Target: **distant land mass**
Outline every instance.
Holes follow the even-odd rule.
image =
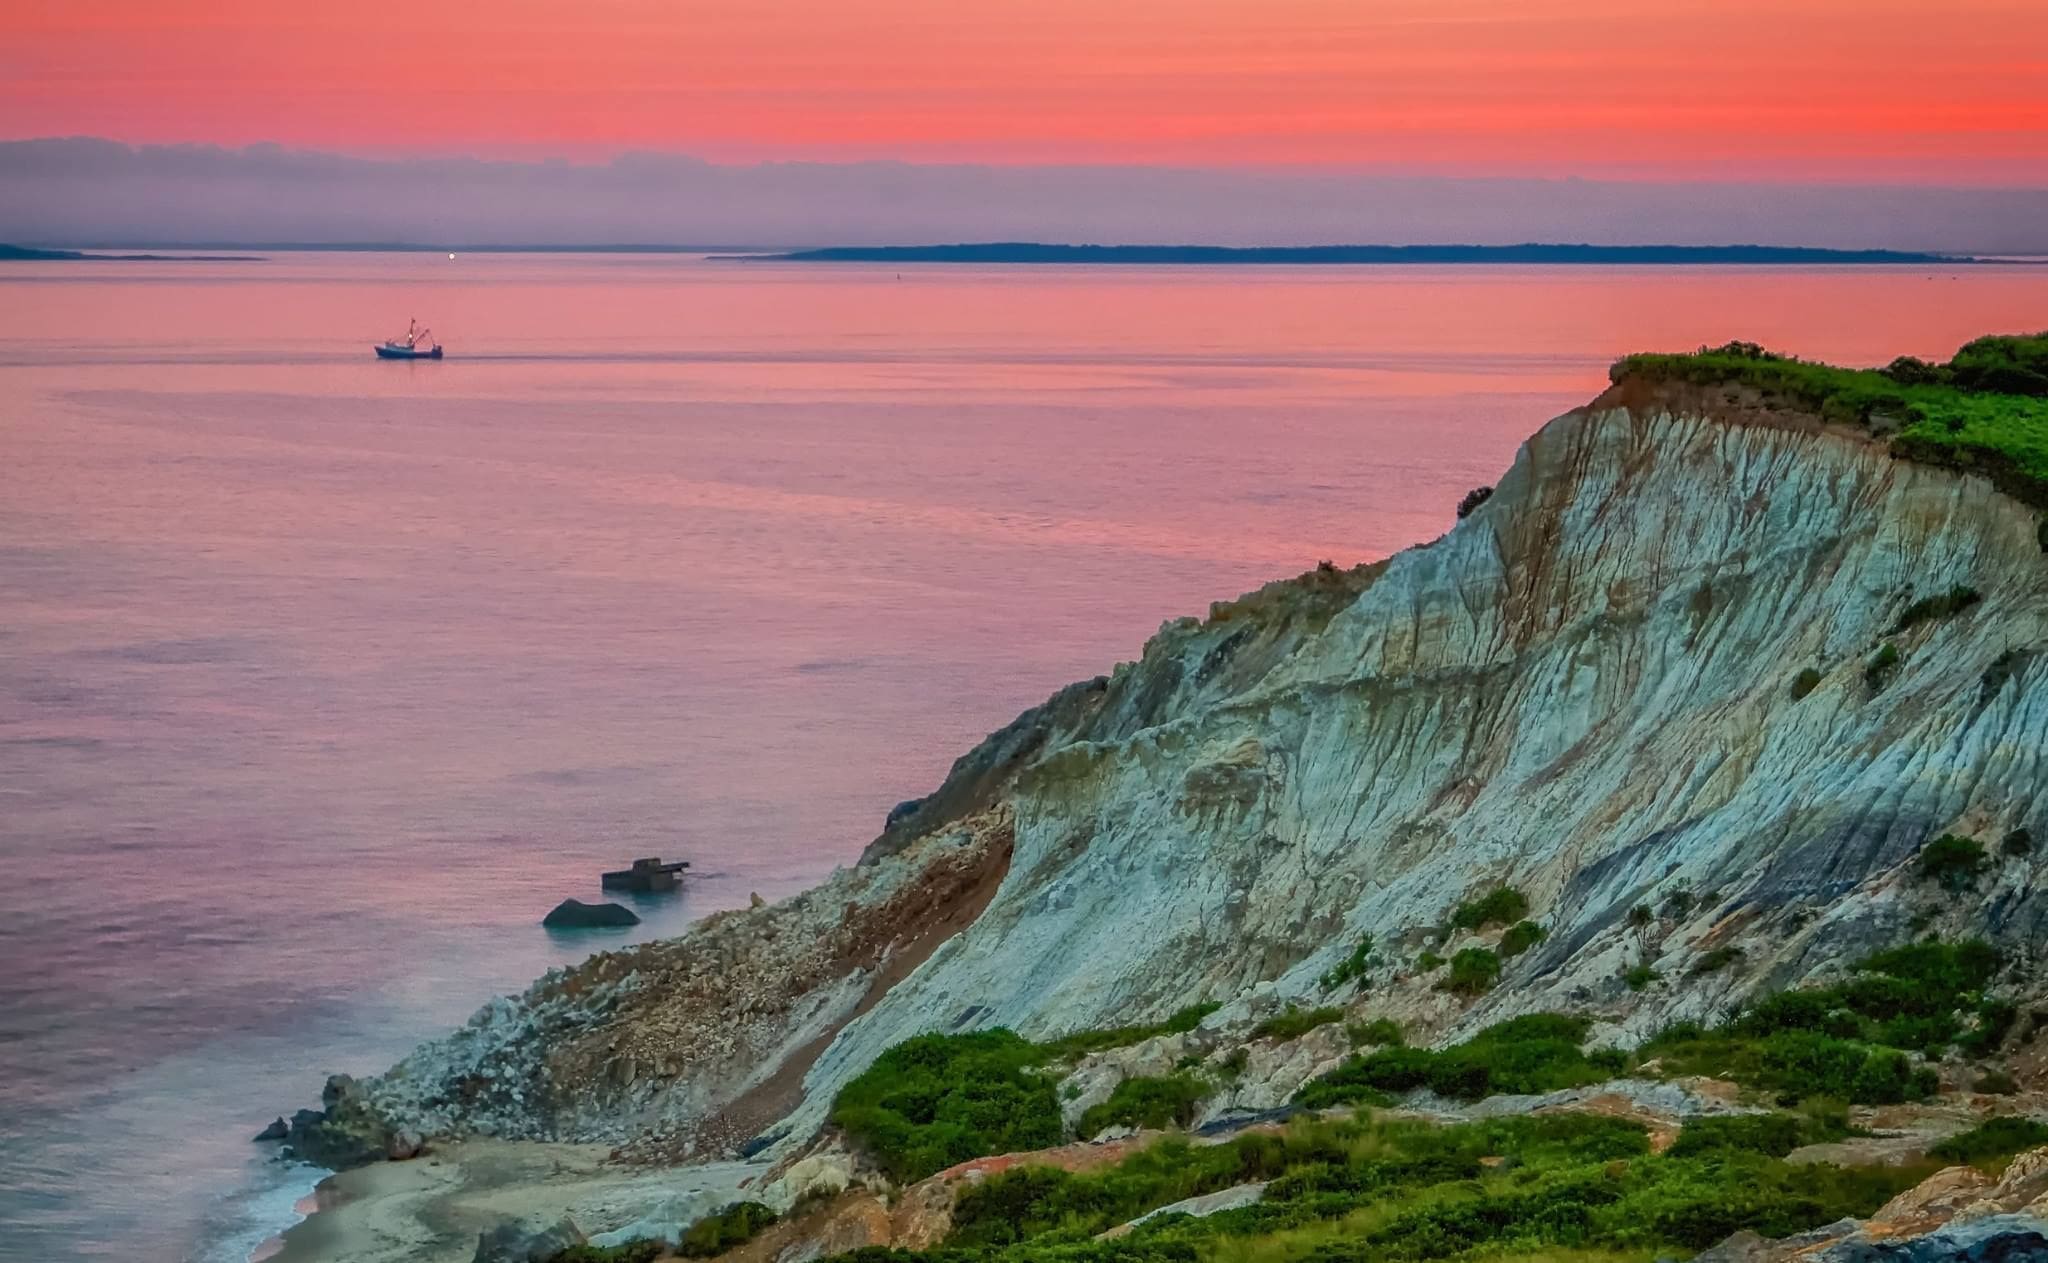
[[[230,254],[185,254],[171,255],[148,253],[101,253],[62,249],[45,249],[0,243],[0,261],[157,261],[172,262],[195,261],[219,262],[228,261],[260,261],[261,256]]]
[[[1286,264],[1452,264],[1479,263],[1582,264],[1948,264],[1974,262],[1969,256],[1875,249],[1840,250],[1815,247],[1545,244],[1531,243],[1504,246],[1458,245],[1336,245],[1293,247],[1232,247],[1185,245],[1070,245],[1027,242],[1002,242],[952,245],[831,247],[748,257],[784,261],[916,263],[961,263]]]

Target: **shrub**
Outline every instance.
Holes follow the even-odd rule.
[[[1882,691],[1889,683],[1895,674],[1900,662],[1900,654],[1892,643],[1886,641],[1867,662],[1864,669],[1864,679],[1872,692]]]
[[[1673,1156],[1686,1156],[1720,1150],[1741,1150],[1762,1153],[1772,1157],[1782,1157],[1804,1144],[1807,1130],[1805,1120],[1788,1113],[1696,1117],[1686,1121],[1676,1142],[1668,1152]]]
[[[986,1154],[1047,1147],[1061,1140],[1060,1114],[1051,1077],[1038,1070],[1047,1050],[1000,1029],[959,1035],[922,1035],[892,1047],[838,1093],[829,1118],[869,1151],[882,1171],[900,1184],[915,1181],[947,1167]]]
[[[1950,376],[1945,366],[1935,365],[1911,356],[1899,356],[1879,372],[1902,385],[1928,385],[1947,384]]]
[[[2048,1125],[2023,1117],[2003,1116],[1988,1120],[1974,1128],[1945,1140],[1930,1148],[1929,1156],[1951,1163],[1966,1164],[2007,1156],[2048,1143]]]
[[[1432,972],[1442,967],[1447,963],[1442,956],[1433,951],[1426,950],[1417,956],[1416,965],[1418,970],[1422,972]]]
[[[1698,899],[1689,888],[1681,886],[1669,892],[1664,901],[1665,914],[1675,919],[1682,919],[1691,913]]]
[[[1996,949],[1981,940],[1970,939],[1954,943],[1923,942],[1878,952],[1856,963],[1858,973],[1882,975],[1918,985],[1922,990],[1916,1001],[1924,1005],[1952,1005],[1966,993],[1981,991],[1997,973],[2002,961]]]
[[[1975,339],[1960,348],[1947,367],[1948,378],[1958,388],[1970,391],[2037,396],[2048,395],[2048,338],[2041,335],[2017,336],[1995,335]]]
[[[1084,1138],[1093,1137],[1111,1126],[1158,1129],[1188,1126],[1208,1089],[1203,1083],[1189,1075],[1176,1074],[1162,1077],[1139,1076],[1125,1079],[1117,1085],[1109,1098],[1084,1112],[1077,1123],[1077,1133]]]
[[[1451,920],[1453,929],[1478,930],[1494,925],[1509,925],[1525,917],[1529,909],[1528,901],[1520,892],[1508,887],[1498,887],[1481,898],[1462,903],[1454,910]]]
[[[1975,940],[1955,944],[1919,943],[1875,954],[1859,963],[1851,978],[1837,986],[1786,991],[1758,999],[1713,1032],[1691,1023],[1669,1028],[1638,1049],[1638,1056],[1657,1058],[1668,1073],[1718,1075],[1776,1093],[1784,1101],[1827,1096],[1869,1105],[1919,1099],[1938,1089],[1936,1072],[1907,1058],[1904,1049],[1939,1054],[1951,1040],[1990,1049],[2018,1019],[2011,1006],[1977,999],[1999,967],[1996,951]],[[1966,1033],[1956,1010],[1976,1005],[1976,1026]]]
[[[1346,1028],[1347,1037],[1354,1047],[1379,1045],[1393,1047],[1404,1046],[1405,1038],[1399,1023],[1391,1019],[1380,1018],[1365,1022],[1348,1024]]]
[[[1505,932],[1499,944],[1499,954],[1505,958],[1513,958],[1527,951],[1547,937],[1547,932],[1539,925],[1531,921],[1524,920],[1516,923]]]
[[[746,1243],[762,1230],[776,1222],[778,1216],[771,1208],[758,1202],[746,1201],[729,1205],[694,1225],[682,1236],[676,1252],[688,1258],[710,1258]]]
[[[1893,630],[1896,635],[1924,622],[1952,617],[1979,603],[1982,595],[1973,587],[1958,584],[1945,593],[1916,600],[1909,604],[1901,614]]]
[[[1823,677],[1821,672],[1814,668],[1808,667],[1800,671],[1794,678],[1790,687],[1790,695],[1795,700],[1803,699],[1815,690],[1822,681]]]
[[[1252,1027],[1248,1037],[1253,1039],[1266,1038],[1281,1040],[1295,1039],[1318,1027],[1340,1020],[1343,1015],[1341,1009],[1334,1007],[1321,1007],[1310,1010],[1301,1010],[1290,1004],[1284,1012],[1265,1019]]]
[[[1631,992],[1639,992],[1661,980],[1661,975],[1646,963],[1639,963],[1622,973],[1622,979]]]
[[[1322,976],[1321,981],[1326,990],[1333,990],[1363,975],[1375,962],[1375,947],[1372,935],[1364,935],[1347,957]]]
[[[1154,1024],[1081,1031],[1054,1040],[1044,1046],[1050,1058],[1068,1058],[1106,1049],[1126,1046],[1164,1035],[1185,1033],[1194,1030],[1202,1020],[1222,1007],[1221,1002],[1207,1002],[1187,1006],[1177,1011],[1163,1022]]]
[[[2014,1095],[2018,1090],[2018,1083],[2011,1074],[2003,1070],[1994,1068],[1985,1071],[1976,1077],[1971,1090],[1979,1094],[2002,1095]]]
[[[2017,1006],[2002,1001],[1986,1000],[1978,1005],[1976,1025],[1955,1040],[1966,1055],[1981,1057],[1994,1053],[2002,1046],[2018,1019]]]
[[[1989,864],[1983,846],[1975,840],[1953,834],[1944,834],[1922,848],[1915,865],[1915,873],[1921,880],[1936,882],[1951,893],[1959,893],[1972,887]]]
[[[1296,1102],[1311,1108],[1358,1102],[1383,1103],[1386,1095],[1425,1087],[1447,1098],[1474,1100],[1501,1093],[1539,1093],[1604,1081],[1623,1067],[1614,1055],[1586,1055],[1581,1049],[1590,1019],[1558,1014],[1534,1014],[1489,1026],[1468,1040],[1441,1051],[1400,1046],[1383,1048],[1364,1057],[1353,1057],[1298,1092]]]
[[[1741,947],[1734,945],[1725,945],[1708,951],[1695,961],[1689,972],[1694,975],[1703,975],[1717,972],[1730,966],[1742,959],[1744,953]]]
[[[1457,952],[1450,962],[1450,973],[1443,986],[1447,991],[1468,996],[1482,994],[1491,988],[1501,972],[1500,958],[1493,952],[1482,948],[1469,948]]]
[[[2030,832],[2025,828],[2018,828],[2007,833],[2001,841],[2001,851],[2004,855],[2012,857],[2024,857],[2031,854],[2032,844]]]
[[[1474,488],[1462,497],[1456,509],[1456,515],[1459,520],[1464,519],[1493,496],[1494,488],[1489,485]]]
[[[1647,903],[1638,903],[1631,908],[1627,916],[1627,921],[1631,926],[1639,928],[1649,925],[1653,919],[1654,914]]]

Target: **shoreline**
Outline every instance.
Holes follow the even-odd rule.
[[[436,1146],[416,1159],[371,1164],[326,1176],[311,1194],[312,1209],[296,1224],[260,1244],[249,1258],[254,1263],[469,1263],[481,1232],[511,1220],[540,1230],[567,1216],[588,1236],[630,1224],[667,1197],[706,1193],[730,1200],[767,1170],[760,1164],[732,1162],[653,1168],[616,1164],[607,1145],[473,1139]]]

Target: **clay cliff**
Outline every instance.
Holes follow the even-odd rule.
[[[1737,391],[1627,381],[1535,433],[1487,500],[1438,539],[1358,570],[1324,567],[1163,626],[1136,661],[1063,691],[965,755],[931,796],[899,807],[858,865],[779,905],[714,915],[681,939],[593,957],[485,1010],[373,1081],[341,1086],[325,1129],[366,1145],[468,1135],[607,1142],[643,1159],[792,1158],[818,1134],[835,1093],[886,1049],[916,1034],[1008,1027],[1031,1039],[1157,1020],[1201,1000],[1221,1003],[1204,1030],[1239,1028],[1289,1003],[1328,1003],[1327,974],[1368,934],[1393,967],[1352,1012],[1400,1018],[1416,1038],[1444,1043],[1518,1013],[1571,1010],[1596,1017],[1595,1042],[1632,1045],[1672,1020],[1716,1017],[1748,996],[1836,974],[1858,956],[1926,934],[1989,941],[2007,961],[2001,985],[2019,1004],[2038,997],[2048,925],[2043,847],[2000,846],[2000,839],[2048,837],[2048,569],[2035,512],[1978,478],[1897,460],[1867,437]],[[1475,997],[1444,989],[1425,961],[1495,939],[1446,925],[1454,905],[1504,885],[1522,893],[1548,937],[1505,962],[1498,983]],[[1981,840],[1987,857],[1966,890],[1924,879],[1923,848],[1944,835]]]

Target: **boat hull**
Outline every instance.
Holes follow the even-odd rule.
[[[376,354],[380,359],[401,360],[415,360],[424,359],[439,360],[443,358],[442,348],[437,345],[430,350],[384,345],[372,346]]]

